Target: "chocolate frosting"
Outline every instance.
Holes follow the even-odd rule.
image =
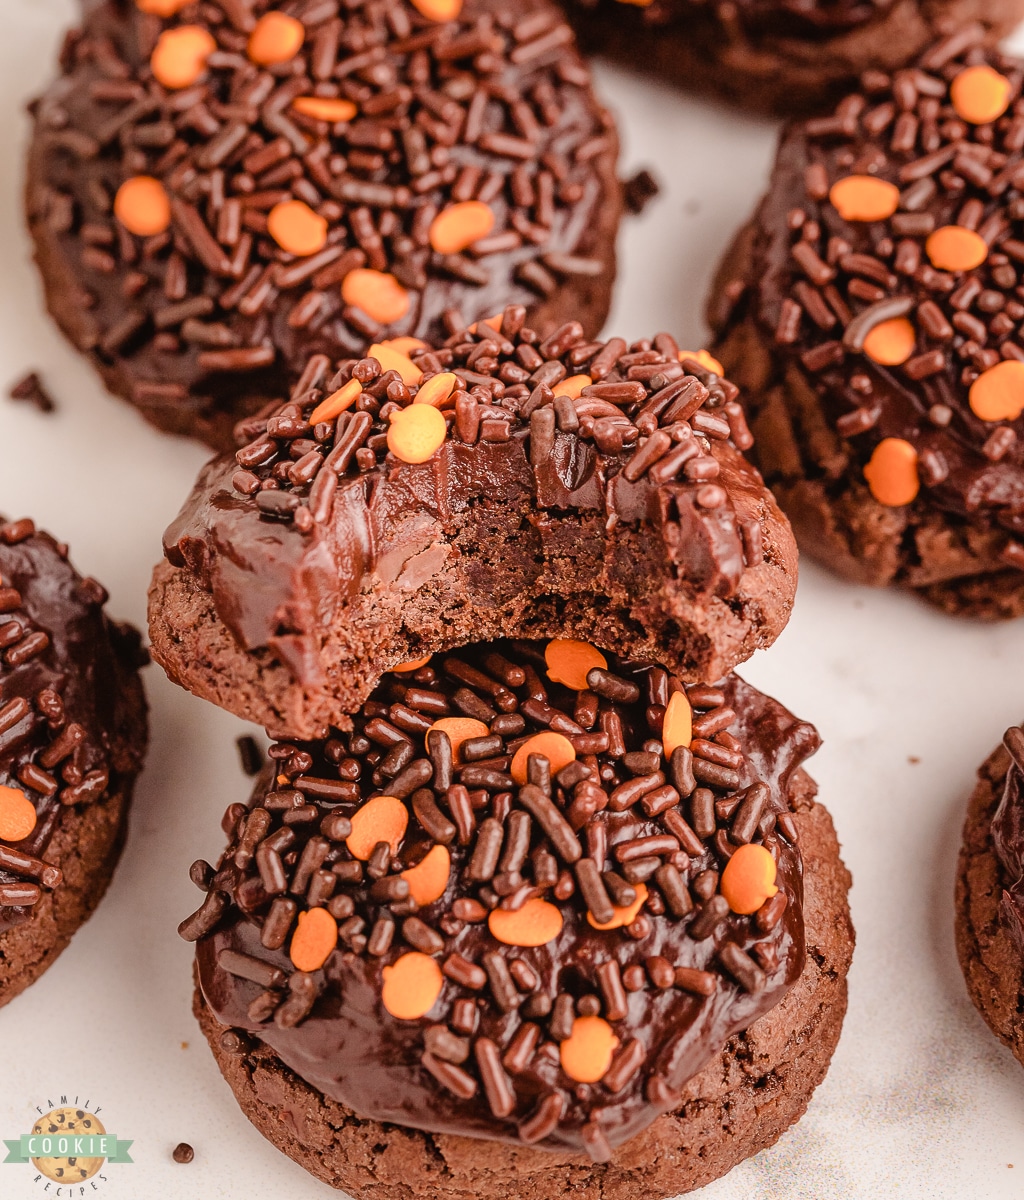
[[[7,522],[0,518],[0,773],[0,785],[20,790],[33,802],[38,820],[30,836],[17,843],[0,843],[0,883],[60,887],[59,870],[40,875],[48,845],[67,814],[119,790],[140,769],[145,739],[135,742],[122,736],[125,729],[144,729],[144,716],[137,713],[129,721],[123,683],[146,659],[137,633],[129,627],[116,625],[104,616],[105,590],[92,579],[83,579],[69,563],[66,548],[27,521]],[[0,904],[0,932],[31,919],[32,906]],[[46,753],[76,728],[68,750]]]
[[[512,1141],[552,1091],[562,1097],[562,1114],[539,1143],[544,1148],[599,1149],[621,1144],[679,1101],[680,1090],[729,1039],[777,1004],[799,975],[804,963],[802,866],[788,814],[793,776],[819,743],[815,730],[733,675],[719,689],[690,690],[694,706],[721,703],[731,719],[727,743],[740,749],[738,774],[718,787],[719,833],[706,838],[698,855],[674,857],[694,896],[710,897],[739,830],[736,806],[759,780],[767,785],[767,801],[758,834],[777,860],[779,892],[772,921],[730,913],[728,907],[710,935],[697,940],[694,911],[681,919],[656,904],[632,926],[599,932],[589,924],[579,893],[557,903],[565,924],[552,942],[534,949],[516,949],[494,939],[486,925],[451,920],[452,904],[485,891],[464,876],[474,847],[448,841],[453,867],[444,897],[419,911],[419,918],[445,935],[438,962],[455,954],[479,965],[494,951],[506,961],[524,960],[537,979],[534,995],[499,1004],[496,990],[473,991],[447,976],[437,1004],[420,1020],[397,1020],[381,1001],[382,970],[408,949],[398,931],[386,952],[368,952],[366,935],[388,908],[368,902],[365,884],[338,884],[332,905],[342,892],[355,900],[358,932],[311,975],[293,974],[282,931],[271,936],[265,858],[257,874],[251,860],[261,854],[245,826],[265,806],[274,810],[274,822],[260,827],[270,846],[282,810],[293,805],[287,788],[307,789],[294,800],[307,815],[289,826],[298,839],[279,843],[288,875],[323,814],[352,813],[374,789],[367,782],[340,785],[352,799],[328,805],[321,776],[334,777],[352,763],[340,741],[276,748],[273,770],[258,783],[249,811],[234,805],[225,816],[234,838],[215,875],[206,867],[207,902],[182,928],[184,936],[196,939],[200,986],[219,1022],[257,1035],[295,1072],[314,1087],[364,1117],[435,1131]],[[605,1011],[621,1045],[643,1063],[613,1082],[576,1086],[544,1048],[513,1073],[515,1105],[498,1117],[477,1090],[470,1097],[453,1094],[423,1064],[429,1026],[456,1022],[459,999],[475,1000],[480,1021],[472,1036],[492,1039],[503,1054],[527,1020],[542,1024],[539,1044],[558,1036],[536,997],[572,994],[580,1011],[601,1010],[598,966],[614,959],[630,987],[629,967],[654,961],[656,955],[675,968],[690,968],[709,984],[704,995],[644,979],[626,997],[624,1016]],[[619,842],[664,833],[667,826],[637,805],[622,811],[599,811],[580,833],[590,847],[594,823],[606,824],[609,863]],[[640,702],[609,704],[622,718],[627,752],[641,745],[651,714]],[[496,650],[514,662],[531,662],[529,644],[499,644],[460,650],[458,659],[486,672],[488,654]],[[411,817],[408,833],[389,869],[397,871],[420,858],[433,839]],[[356,739],[372,713],[396,713],[387,703],[412,692],[386,679],[356,722]],[[742,948],[757,977],[745,988],[721,966],[730,946]],[[457,683],[439,663],[421,685],[451,695]],[[611,768],[607,792],[630,773],[600,750],[596,759],[578,760]],[[636,679],[643,694],[647,668],[613,662],[618,678]],[[546,682],[550,704],[572,712],[572,693]],[[338,846],[323,859],[325,867],[344,872],[349,855]],[[676,817],[690,816],[691,802],[677,797]],[[251,982],[275,967],[280,973],[276,982]],[[482,800],[485,810],[502,802],[492,789]],[[472,1056],[461,1066],[472,1082],[475,1070]],[[304,883],[290,889],[302,908]],[[289,1001],[279,989],[290,973]],[[353,932],[350,919],[342,927],[343,940]],[[402,777],[382,787],[401,789]]]
[[[141,12],[132,0],[90,4],[83,29],[69,36],[62,60],[64,75],[39,102],[29,192],[30,221],[48,248],[41,251],[44,270],[60,270],[68,296],[50,296],[78,346],[93,353],[110,383],[146,410],[225,411],[237,418],[287,390],[309,354],[359,355],[380,336],[446,337],[443,314],[457,308],[468,322],[489,316],[510,300],[541,309],[561,280],[575,278],[583,289],[614,269],[609,253],[620,202],[614,172],[616,137],[556,6],[545,0],[467,0],[456,20],[439,24],[423,17],[409,0],[345,7],[341,18],[322,5],[306,19],[306,43],[287,67],[261,71],[246,58],[247,34],[270,0],[230,6],[216,25],[197,4],[164,21]],[[167,90],[153,78],[148,61],[161,31],[199,21],[219,43],[207,72],[191,89]],[[126,178],[156,176],[172,198],[171,230],[146,239],[131,236],[110,213],[110,201]],[[393,274],[410,295],[408,314],[385,328],[344,304],[338,287],[349,270],[363,266]],[[433,216],[450,205],[483,196],[495,215],[494,231],[468,254],[433,253],[426,236]],[[326,248],[304,260],[285,253],[266,232],[266,211],[289,197],[308,203],[330,223]],[[361,111],[351,122],[328,125],[293,112],[292,99],[310,94],[351,98]],[[214,442],[223,445],[230,421],[216,425]],[[241,203],[232,221],[223,214]]]
[[[994,535],[1006,566],[1024,565],[1024,418],[983,422],[969,406],[969,389],[982,372],[1002,361],[1024,359],[1020,330],[1024,313],[1019,275],[1024,198],[1021,189],[1023,104],[1014,98],[1005,117],[988,126],[961,121],[950,101],[950,82],[968,66],[988,62],[1011,82],[1013,96],[1020,97],[1022,63],[975,47],[981,34],[967,30],[930,49],[913,72],[867,75],[867,90],[843,100],[832,116],[791,124],[784,134],[769,190],[757,216],[750,270],[730,294],[746,289],[735,312],[752,314],[785,367],[787,388],[811,388],[840,436],[858,482],[874,449],[884,437],[904,439],[916,450],[921,489],[913,509],[938,509]],[[836,181],[863,173],[898,186],[900,207],[889,220],[845,221],[828,198]],[[974,270],[952,274],[933,268],[924,249],[929,234],[948,224],[977,230],[989,245],[988,259]],[[907,315],[918,338],[910,359],[899,367],[882,366],[863,353],[864,336],[882,320]],[[833,464],[836,477],[845,469],[846,458]]]
[[[1021,760],[1021,751],[1024,746],[1024,729],[1014,728],[1008,731],[1005,740],[1010,756],[1002,798],[992,822],[993,845],[1007,881],[1002,894],[1001,912],[1016,942],[1024,951],[1024,764]]]

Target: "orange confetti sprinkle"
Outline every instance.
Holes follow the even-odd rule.
[[[565,396],[574,400],[579,398],[584,388],[593,384],[590,376],[583,374],[567,377],[552,388],[554,396]]]
[[[871,493],[878,502],[889,507],[900,507],[912,503],[919,491],[918,459],[917,450],[908,442],[899,438],[885,438],[876,447],[863,471]]]
[[[444,845],[437,844],[432,847],[422,861],[415,866],[401,872],[401,877],[407,881],[412,897],[421,908],[440,899],[447,887],[451,871],[450,853]]]
[[[538,897],[533,897],[517,910],[492,909],[488,917],[488,927],[493,937],[503,944],[520,947],[535,947],[547,944],[555,939],[561,931],[563,924],[562,914],[556,906]]]
[[[137,236],[148,237],[164,232],[171,223],[171,211],[169,198],[163,184],[153,176],[139,175],[126,180],[117,191],[113,206],[114,215],[129,232]]]
[[[399,352],[408,356],[416,349],[427,349],[427,343],[418,338],[410,336],[404,336],[395,338],[388,339],[381,343]]]
[[[444,443],[448,428],[444,416],[435,408],[426,404],[412,404],[393,413],[387,435],[388,448],[395,457],[408,464],[418,464],[428,461]]]
[[[332,420],[352,406],[362,390],[362,386],[358,379],[352,378],[339,389],[326,398],[314,409],[309,418],[309,425],[314,426],[318,423]]]
[[[327,240],[328,224],[326,219],[314,212],[305,202],[295,199],[279,202],[269,212],[267,218],[267,229],[271,236],[283,250],[298,257],[306,257],[316,253],[323,248]]]
[[[216,43],[211,33],[206,28],[196,25],[184,25],[163,31],[159,37],[150,59],[150,66],[156,80],[168,89],[182,89],[195,83],[205,74],[207,58],[216,48]]]
[[[884,321],[874,327],[866,336],[863,347],[864,353],[873,361],[881,365],[891,366],[900,365],[908,360],[914,352],[916,344],[916,330],[908,319],[900,317]]]
[[[676,692],[671,695],[665,711],[662,733],[663,748],[666,759],[670,759],[675,749],[681,746],[688,747],[692,740],[692,708],[684,692]]]
[[[429,240],[432,247],[437,253],[448,255],[460,253],[491,232],[495,223],[494,213],[488,205],[479,201],[468,201],[454,204],[443,210],[434,218],[429,230]]]
[[[1013,359],[999,363],[982,373],[970,388],[969,403],[972,410],[982,421],[1016,421],[1024,410],[1024,364]]]
[[[305,28],[298,19],[279,11],[271,10],[259,18],[249,38],[247,52],[251,61],[261,66],[271,66],[292,60],[305,41]]]
[[[635,884],[636,898],[632,904],[623,907],[613,906],[614,914],[611,920],[605,923],[600,923],[595,920],[592,913],[588,911],[587,916],[588,923],[594,928],[600,930],[608,930],[628,926],[636,919],[648,896],[648,890],[645,883],[641,882]]]
[[[451,396],[455,389],[458,379],[453,372],[442,372],[433,376],[420,386],[419,390],[414,398],[414,403],[431,405],[437,408],[441,408]]]
[[[582,1016],[574,1019],[571,1036],[560,1044],[560,1060],[563,1071],[572,1079],[581,1083],[596,1083],[607,1073],[619,1041],[608,1022],[597,1016]]]
[[[390,966],[385,966],[382,971],[383,983],[381,1000],[386,1010],[397,1019],[416,1020],[426,1015],[437,1001],[443,986],[443,978],[440,966],[428,955],[414,951],[402,955]]]
[[[830,201],[842,218],[847,221],[868,222],[886,220],[896,212],[899,204],[899,191],[895,185],[868,175],[852,175],[838,181],[831,188]]]
[[[726,865],[721,876],[720,890],[732,910],[740,914],[750,914],[756,912],[764,903],[779,891],[775,883],[777,872],[776,864],[771,854],[763,845],[746,844],[738,847]]]
[[[435,721],[427,732],[426,739],[429,744],[430,734],[435,731],[444,732],[448,737],[451,744],[454,757],[458,760],[461,745],[468,739],[485,736],[489,733],[488,725],[479,720],[467,717],[445,717]]]
[[[430,662],[432,655],[428,655],[401,663],[392,668],[392,671],[398,673],[406,673],[418,670],[425,666]]]
[[[696,351],[680,351],[678,357],[680,362],[689,359],[695,361],[704,368],[720,375],[724,375],[724,368],[720,361],[704,349]]]
[[[397,852],[408,825],[408,811],[402,800],[386,795],[379,795],[366,802],[351,817],[351,831],[345,843],[353,857],[366,862],[379,842],[387,842],[390,846],[392,855]]]
[[[301,96],[292,101],[292,107],[295,111],[312,119],[333,123],[352,121],[358,110],[354,102],[343,98],[308,96]]]
[[[412,0],[413,5],[426,19],[437,22],[445,22],[455,20],[461,12],[463,0]]]
[[[346,303],[358,308],[373,320],[382,325],[391,324],[403,318],[409,309],[410,299],[409,294],[392,274],[365,268],[355,268],[346,275],[341,286],[342,296]]]
[[[586,674],[593,668],[606,669],[608,664],[605,656],[595,647],[586,642],[569,639],[552,639],[545,648],[545,659],[548,677],[554,682],[561,683],[577,691],[581,691],[587,688]]]
[[[19,842],[31,834],[37,824],[37,816],[35,808],[24,792],[18,789],[6,786],[0,786],[0,840],[10,843]]]
[[[1010,80],[987,64],[966,67],[953,80],[950,90],[952,104],[958,115],[964,120],[973,124],[987,124],[996,120],[1006,112],[1009,106],[1013,89]]]
[[[953,272],[962,272],[972,270],[984,263],[989,253],[988,245],[981,236],[974,231],[958,226],[953,225],[940,228],[928,237],[925,248],[932,265],[938,269]]]
[[[196,0],[136,0],[136,6],[141,12],[167,19],[172,17]]]
[[[297,927],[292,939],[289,952],[292,963],[298,971],[309,972],[319,970],[336,947],[338,934],[337,923],[325,908],[316,908],[299,913]]]
[[[484,319],[469,326],[469,332],[476,334],[479,330],[479,326],[483,325],[487,326],[497,332],[500,332],[503,317],[500,313]]]
[[[517,783],[523,786],[527,781],[528,758],[532,754],[546,757],[549,761],[551,774],[555,775],[576,758],[575,750],[571,742],[564,735],[550,731],[544,731],[535,735],[520,746],[513,757],[510,767],[510,772]]]
[[[380,364],[384,373],[390,370],[396,370],[400,375],[404,384],[408,387],[418,386],[423,374],[422,370],[412,362],[408,355],[398,350],[394,346],[385,342],[372,344],[367,351],[366,357],[375,358]]]

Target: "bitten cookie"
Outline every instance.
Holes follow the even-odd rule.
[[[1024,730],[1015,727],[1007,731],[1002,744],[979,770],[978,782],[969,804],[959,865],[956,894],[956,935],[958,954],[971,999],[994,1033],[1024,1064],[1024,1027],[1021,998],[1024,993],[1024,765]]]
[[[796,584],[796,555],[790,531],[758,475],[739,451],[751,443],[733,387],[663,335],[628,346],[623,339],[589,342],[579,322],[569,322],[543,341],[525,322],[525,310],[511,305],[503,315],[434,347],[385,344],[369,359],[330,366],[324,356],[311,361],[290,403],[246,427],[243,449],[210,462],[164,541],[166,559],[155,572],[150,601],[152,653],[173,679],[194,693],[285,736],[317,737],[361,705],[383,672],[405,661],[484,637],[572,635],[666,660],[690,679],[718,678],[777,637],[789,617]]]
[[[932,47],[911,72],[866,75],[864,89],[845,98],[831,115],[790,126],[783,139],[768,195],[722,267],[711,306],[718,355],[741,387],[757,440],[754,457],[793,523],[801,548],[852,581],[907,586],[947,611],[991,619],[1024,614],[1024,289],[1024,109],[1021,62],[985,52],[964,33]]]
[[[0,523],[0,1006],[10,1000],[49,967],[102,898],[120,853],[134,780],[141,767],[147,741],[146,706],[138,669],[146,659],[136,631],[105,618],[106,593],[96,581],[80,577],[68,561],[66,549],[26,520]]]
[[[722,97],[750,109],[781,113],[817,111],[851,87],[867,69],[894,71],[910,63],[935,40],[976,23],[988,45],[1010,32],[1024,17],[1023,0],[800,0],[583,0],[570,0],[568,6],[584,51],[602,54],[700,93]]]
[[[224,818],[231,844],[215,869],[200,860],[191,875],[207,896],[180,931],[197,945],[197,1015],[244,1112],[271,1141],[321,1179],[360,1198],[556,1196],[672,1195],[700,1186],[775,1140],[800,1114],[828,1066],[844,1013],[852,937],[846,895],[849,884],[829,818],[801,764],[819,746],[816,731],[737,678],[690,688],[658,666],[625,662],[577,640],[478,644],[383,680],[346,735],[335,730],[326,742],[276,745],[249,807],[232,804]]]
[[[89,5],[83,29],[70,34],[61,57],[62,77],[38,103],[29,163],[28,216],[50,311],[71,341],[91,358],[112,391],[127,398],[154,424],[226,448],[235,422],[291,387],[311,353],[360,357],[375,341],[400,335],[439,339],[512,301],[528,306],[532,324],[548,330],[573,315],[594,335],[607,315],[615,269],[615,236],[622,202],[615,171],[617,139],[558,7],[549,0],[393,0],[353,4],[254,1],[223,6],[167,0],[107,0]]]

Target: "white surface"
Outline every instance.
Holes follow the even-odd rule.
[[[1024,1072],[986,1030],[967,998],[954,955],[952,891],[960,825],[974,771],[1008,725],[1023,716],[1024,622],[989,628],[943,618],[906,596],[854,589],[806,566],[792,623],[776,647],[747,666],[743,674],[820,727],[826,744],[812,764],[856,880],[851,899],[858,936],[847,1025],[831,1071],[804,1120],[775,1146],[701,1193],[708,1200],[878,1200],[1003,1200],[1024,1193]],[[244,1119],[190,1016],[190,949],[175,936],[175,924],[199,902],[186,870],[195,856],[214,857],[223,845],[218,821],[225,806],[248,792],[233,746],[242,724],[175,688],[153,667],[147,674],[154,736],[124,858],[105,902],[50,972],[0,1014],[0,1139],[28,1132],[37,1106],[67,1094],[99,1104],[109,1132],[133,1140],[134,1166],[109,1166],[96,1194],[117,1198],[291,1200],[336,1195],[271,1148]],[[47,82],[71,0],[4,0],[0,17],[0,288],[0,391],[30,368],[40,369],[62,409],[52,418],[0,399],[0,512],[29,515],[71,544],[76,564],[109,586],[112,612],[143,624],[146,583],[165,527],[186,493],[205,452],[151,431],[129,408],[109,398],[44,315],[21,221],[23,103]],[[760,192],[772,154],[774,128],[603,69],[598,82],[621,117],[626,169],[654,163],[664,190],[644,216],[625,225],[613,331],[634,338],[668,327],[696,349],[702,335],[701,304],[716,259]],[[0,1165],[0,1198],[14,1200],[44,1195],[30,1167]],[[197,1149],[192,1165],[174,1165],[169,1152],[182,1139]]]

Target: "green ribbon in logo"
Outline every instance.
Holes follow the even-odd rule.
[[[3,1140],[8,1152],[3,1163],[26,1163],[35,1158],[62,1158],[67,1157],[90,1158],[105,1158],[108,1163],[133,1163],[128,1151],[133,1143],[133,1139],[121,1140],[111,1134],[78,1135],[67,1133],[22,1135],[19,1139]]]

